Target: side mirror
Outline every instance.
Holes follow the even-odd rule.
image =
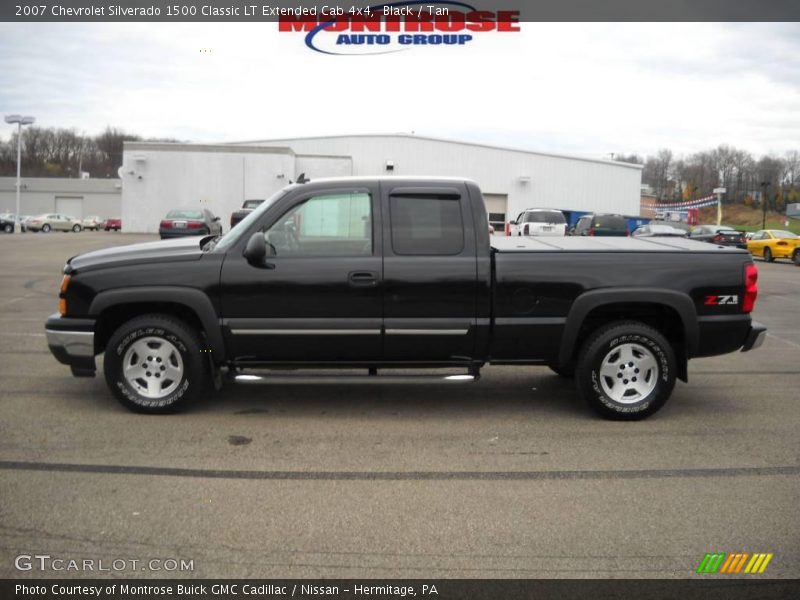
[[[257,266],[263,266],[267,255],[267,247],[263,232],[257,231],[250,236],[244,251],[244,256],[250,264]]]
[[[508,222],[510,223],[508,224],[512,225],[516,225],[518,224],[516,220],[512,220]]]
[[[217,217],[214,217],[213,221],[217,222],[220,221],[220,217],[219,216],[215,216]]]

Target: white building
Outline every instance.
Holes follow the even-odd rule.
[[[573,211],[611,212],[632,215],[639,215],[642,165],[519,150],[401,134],[339,136],[255,141],[216,145],[133,142],[125,143],[123,167],[119,170],[123,181],[122,214],[124,231],[155,232],[162,217],[173,207],[207,207],[226,224],[230,215],[245,199],[266,197],[303,174],[309,179],[349,175],[421,175],[465,177],[475,180],[484,192],[491,221],[497,229],[528,207],[545,207]]]

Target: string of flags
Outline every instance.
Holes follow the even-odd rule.
[[[667,203],[645,202],[641,203],[642,208],[653,210],[683,210],[703,208],[716,205],[719,201],[717,196],[712,195],[706,197],[693,200],[676,203]]]

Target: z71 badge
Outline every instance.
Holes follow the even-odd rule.
[[[713,306],[722,305],[739,305],[739,300],[738,295],[707,295],[704,304]]]

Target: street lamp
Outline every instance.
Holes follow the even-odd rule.
[[[16,197],[16,206],[14,232],[20,232],[20,201],[21,179],[21,126],[35,123],[35,118],[31,116],[25,116],[14,114],[5,117],[5,122],[11,124],[17,123],[18,127],[17,162]]]

